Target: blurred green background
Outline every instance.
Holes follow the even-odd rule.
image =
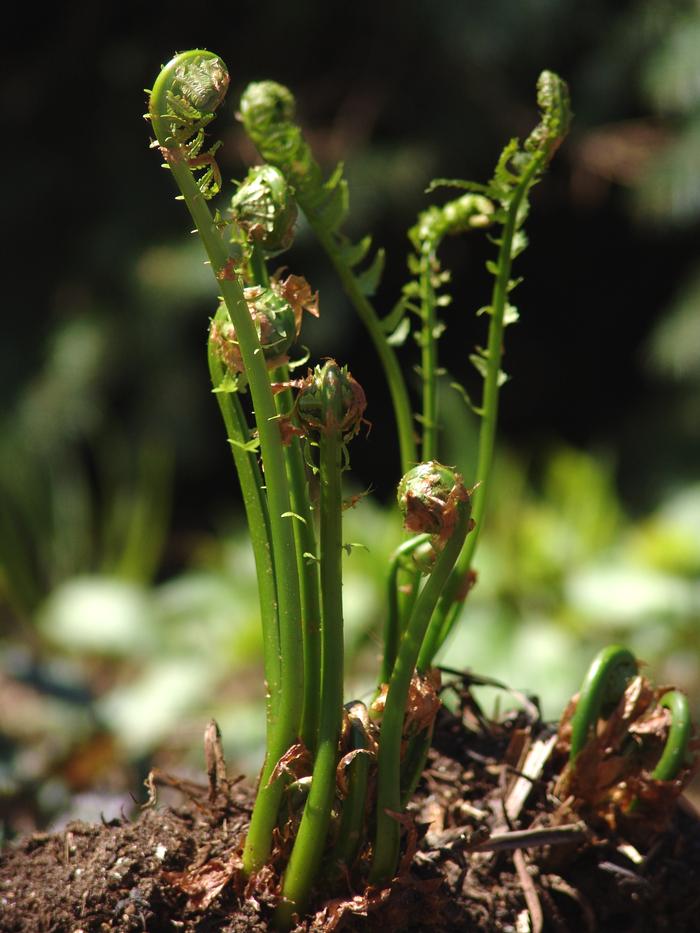
[[[518,260],[520,323],[509,330],[497,475],[477,563],[479,578],[445,660],[539,694],[546,715],[555,719],[599,645],[622,639],[647,661],[654,680],[681,685],[700,712],[697,622],[700,615],[700,262],[700,12],[694,2],[537,0],[333,5],[311,0],[305,4],[245,3],[183,11],[125,3],[55,5],[41,16],[15,8],[6,23],[1,88],[6,158],[4,300],[0,354],[1,416],[0,449],[0,813],[7,836],[78,814],[93,816],[126,810],[151,764],[201,775],[200,737],[209,715],[218,717],[233,766],[253,775],[260,761],[263,715],[254,573],[227,446],[208,382],[204,350],[216,293],[170,180],[149,148],[143,90],[174,51],[200,45],[221,53],[233,76],[225,114],[215,123],[224,178],[240,178],[255,156],[233,117],[240,91],[251,79],[272,78],[290,85],[318,158],[328,169],[344,158],[351,187],[351,234],[372,231],[389,256],[377,304],[389,310],[407,278],[405,231],[428,202],[422,191],[434,175],[486,179],[509,136],[527,134],[535,119],[534,85],[540,69],[553,68],[570,82],[575,118],[572,133],[533,199],[529,250]],[[388,397],[373,352],[303,224],[285,263],[320,290],[322,315],[303,334],[313,353],[346,361],[367,392],[373,432],[352,446],[354,489],[374,491],[347,514],[347,539],[368,544],[345,560],[350,694],[372,687],[382,621],[383,563],[402,533],[392,499],[398,466],[390,438]],[[443,361],[454,376],[476,388],[466,357],[484,333],[473,313],[488,295],[488,243],[466,240],[445,246],[454,278]],[[447,389],[443,459],[472,474],[476,425],[459,397]]]

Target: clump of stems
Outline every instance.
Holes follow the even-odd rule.
[[[426,209],[409,233],[411,279],[393,309],[382,317],[372,302],[384,265],[384,250],[373,252],[369,235],[354,243],[341,232],[348,209],[348,188],[340,165],[326,180],[295,120],[295,101],[288,89],[268,80],[248,86],[239,107],[242,123],[266,163],[253,168],[227,203],[212,212],[208,203],[222,188],[215,145],[205,149],[205,133],[226,93],[229,73],[221,59],[210,51],[194,50],[178,55],[162,69],[150,94],[148,114],[165,167],[170,170],[201,240],[220,295],[208,342],[209,370],[240,482],[257,569],[268,697],[266,753],[243,855],[243,871],[252,878],[268,863],[281,865],[276,925],[285,930],[306,910],[315,885],[330,888],[351,871],[378,885],[388,883],[396,872],[401,842],[399,815],[421,772],[439,702],[432,662],[451,631],[473,577],[472,564],[488,495],[495,439],[505,327],[518,318],[510,297],[517,283],[511,276],[512,262],[527,244],[523,229],[530,194],[566,132],[569,118],[566,85],[549,71],[537,83],[541,121],[524,143],[508,143],[488,184],[441,180],[432,184],[466,189],[453,201]],[[369,710],[361,702],[343,703],[342,511],[342,474],[349,466],[348,445],[364,423],[365,395],[346,368],[330,359],[296,379],[303,311],[319,314],[319,298],[301,275],[270,274],[268,263],[292,245],[297,207],[303,212],[366,329],[384,372],[394,408],[402,474],[398,499],[410,537],[396,551],[387,574],[388,619],[376,698]],[[491,303],[480,311],[489,317],[488,341],[470,357],[482,379],[478,468],[470,490],[455,469],[440,463],[439,344],[450,274],[440,266],[439,249],[444,236],[488,229],[498,255],[487,267],[494,280]],[[414,406],[396,351],[411,332],[420,348],[418,400]],[[411,582],[411,596],[400,597],[402,576]],[[299,809],[299,788],[309,789]]]

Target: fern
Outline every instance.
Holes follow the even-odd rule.
[[[441,186],[460,188],[490,198],[496,205],[493,217],[494,225],[501,230],[490,239],[498,249],[497,259],[486,262],[486,269],[494,278],[491,302],[478,312],[489,317],[488,341],[485,347],[476,347],[469,359],[483,380],[481,403],[473,409],[481,416],[476,481],[473,497],[474,531],[468,538],[434,616],[419,658],[419,670],[426,669],[445,640],[457,618],[463,595],[468,589],[463,582],[468,579],[478,538],[483,522],[494,450],[500,388],[506,383],[507,376],[502,367],[504,328],[518,319],[518,311],[509,298],[521,279],[511,277],[512,262],[528,246],[523,226],[528,213],[530,192],[539,181],[569,128],[571,116],[567,84],[552,72],[544,70],[537,82],[537,101],[540,112],[540,121],[523,143],[514,138],[509,141],[498,159],[492,179],[484,186],[467,181],[439,179],[431,184],[429,191]]]
[[[379,249],[372,255],[372,239],[367,235],[354,244],[341,230],[348,213],[348,187],[341,162],[326,181],[299,127],[294,121],[295,111],[294,97],[286,87],[270,80],[249,85],[241,98],[240,117],[248,135],[265,161],[279,169],[293,188],[297,202],[336,270],[343,286],[368,332],[383,365],[395,409],[403,470],[416,460],[416,454],[411,407],[402,373],[379,317],[370,301],[380,283],[384,265],[384,251]]]

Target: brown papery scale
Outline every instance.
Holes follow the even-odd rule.
[[[397,494],[398,503],[404,515],[404,525],[407,530],[416,533],[427,533],[438,536],[438,540],[445,541],[450,537],[455,524],[457,503],[470,500],[470,493],[464,486],[461,475],[453,469],[434,460],[430,460],[419,464],[407,472],[399,483]]]

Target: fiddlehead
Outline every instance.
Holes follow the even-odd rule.
[[[468,539],[435,616],[442,619],[442,631],[436,642],[436,650],[444,642],[457,619],[461,603],[460,595],[468,590],[463,585],[470,571],[484,516],[494,452],[500,388],[508,379],[501,367],[505,328],[518,320],[518,311],[509,298],[521,280],[511,277],[512,262],[527,246],[527,238],[522,228],[528,212],[530,191],[539,180],[568,130],[571,119],[567,84],[552,72],[544,71],[537,82],[537,101],[541,111],[540,120],[523,144],[513,138],[505,147],[497,163],[492,179],[485,185],[464,181],[439,179],[433,182],[429,190],[442,185],[466,189],[485,196],[498,206],[492,218],[501,231],[492,240],[498,248],[497,260],[487,261],[487,270],[494,278],[490,304],[479,309],[478,314],[486,314],[490,320],[486,348],[478,347],[469,358],[483,380],[481,403],[473,408],[481,418],[473,510],[476,530]]]
[[[241,98],[240,115],[247,133],[265,160],[280,169],[293,187],[297,198],[309,220],[328,233],[335,233],[347,215],[348,205],[348,188],[340,166],[325,183],[321,170],[294,119],[296,107],[294,97],[287,88],[273,81],[264,81],[249,85]]]
[[[420,319],[420,328],[413,334],[421,350],[420,374],[422,385],[422,412],[417,416],[422,428],[422,460],[429,460],[437,456],[438,425],[437,414],[438,341],[445,329],[444,323],[438,319],[438,309],[447,307],[451,302],[451,296],[441,290],[451,277],[449,271],[442,269],[438,257],[438,250],[444,237],[487,227],[491,224],[494,211],[494,204],[483,195],[468,193],[441,206],[431,206],[420,214],[416,224],[407,234],[416,252],[408,256],[408,267],[415,278],[404,286],[401,299],[388,318],[394,328],[390,340],[393,346],[402,343],[412,328],[405,312],[412,312]]]
[[[572,765],[594,731],[599,717],[616,704],[623,694],[629,680],[637,674],[637,662],[629,649],[616,645],[611,645],[601,650],[590,666],[581,688],[577,705],[572,721],[572,731],[570,751],[570,760]]]
[[[157,138],[156,144],[165,158],[165,167],[170,167],[171,163],[184,161],[191,170],[200,172],[197,182],[201,194],[208,199],[218,193],[221,187],[221,175],[214,156],[221,143],[217,142],[203,153],[204,129],[212,120],[228,89],[229,75],[224,62],[215,54],[202,50],[195,50],[176,57],[162,70],[150,94],[148,119],[152,122]]]
[[[230,210],[232,219],[244,232],[247,240],[260,247],[267,257],[273,257],[288,249],[293,242],[297,217],[297,207],[285,178],[277,169],[270,165],[252,167],[232,198]]]
[[[546,70],[540,74],[537,84],[537,103],[542,115],[538,124],[527,138],[522,148],[531,155],[540,154],[544,156],[545,164],[551,159],[568,132],[571,120],[570,96],[567,84],[553,72]]]
[[[660,758],[652,773],[652,779],[668,781],[675,779],[682,767],[687,763],[691,730],[691,720],[688,699],[684,694],[677,690],[666,692],[659,701],[659,706],[669,710],[671,717],[671,724],[667,740]]]
[[[636,676],[638,667],[637,661],[628,649],[615,645],[611,645],[601,650],[591,664],[584,679],[571,723],[571,736],[569,760],[573,767],[579,755],[595,732],[597,723],[601,716],[606,716],[621,699],[630,680]],[[686,761],[691,730],[691,720],[687,697],[678,690],[669,690],[658,701],[658,706],[667,709],[670,713],[671,722],[664,748],[650,776],[655,780],[669,781],[674,779]],[[636,809],[636,800],[629,809]]]

